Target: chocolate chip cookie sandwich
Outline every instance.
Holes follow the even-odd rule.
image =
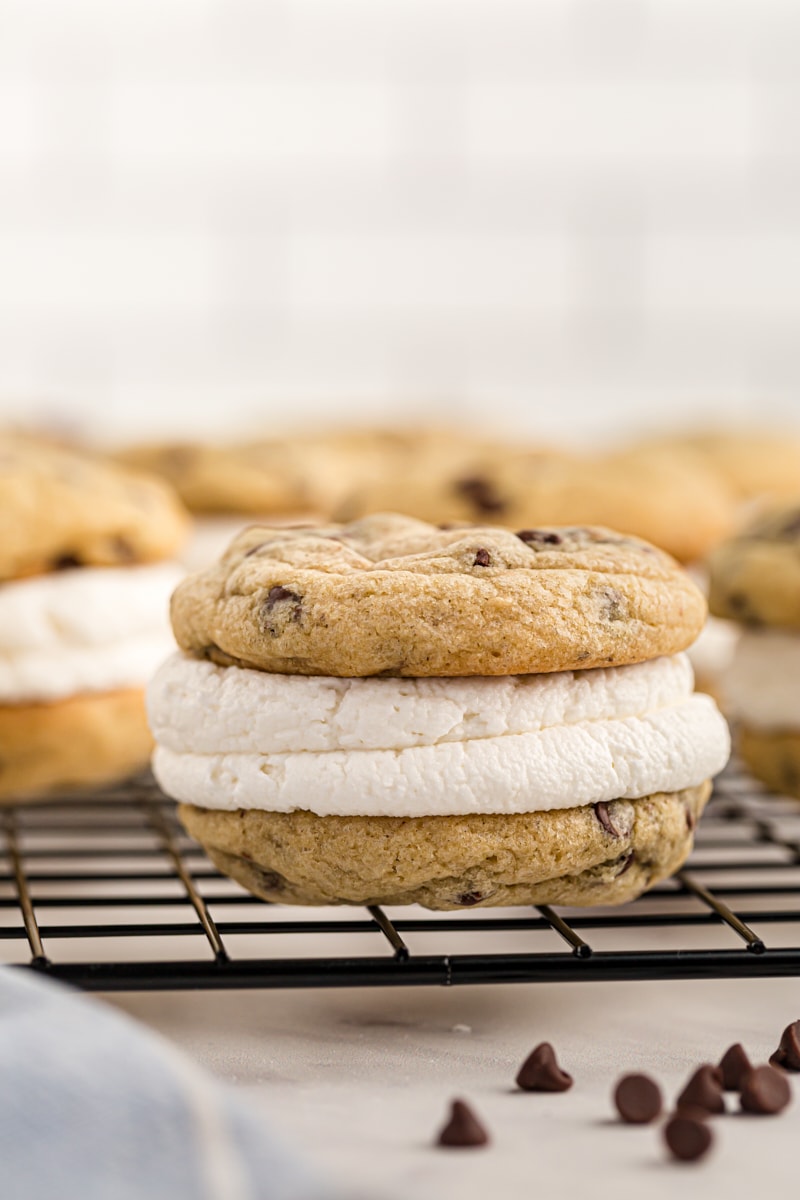
[[[181,542],[188,522],[178,501],[163,483],[57,446],[18,436],[0,436],[0,802],[13,802],[62,789],[120,779],[146,764],[152,747],[144,707],[144,684],[171,647],[167,610],[169,594],[182,573],[169,560]]]
[[[773,789],[800,797],[800,505],[781,509],[758,519],[737,536],[720,547],[710,558],[710,607],[715,614],[737,622],[742,632],[723,683],[726,703],[737,724],[737,747],[751,771]]]
[[[289,530],[254,527],[242,531],[218,564],[181,582],[172,599],[172,623],[181,650],[160,669],[148,691],[149,716],[157,743],[153,768],[163,789],[181,802],[180,818],[220,868],[264,899],[300,904],[419,903],[434,909],[539,903],[594,905],[627,901],[680,866],[691,848],[693,830],[729,750],[727,726],[709,697],[696,695],[685,651],[706,615],[704,598],[670,557],[644,543],[598,528],[508,530],[480,525],[443,529],[402,516],[382,513],[351,524]]]

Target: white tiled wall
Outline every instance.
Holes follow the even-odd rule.
[[[688,419],[800,419],[800,5],[791,0],[173,0],[0,0],[0,395],[5,413],[52,416],[102,434],[294,423],[300,416],[487,415],[507,426],[592,437],[597,431]]]

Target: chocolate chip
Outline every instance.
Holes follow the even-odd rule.
[[[618,860],[621,864],[621,868],[617,872],[615,878],[619,878],[625,874],[633,866],[635,859],[635,855],[633,851]]]
[[[280,892],[286,881],[284,877],[275,871],[267,870],[254,865],[249,868],[257,877],[258,885],[265,891],[272,893]]]
[[[455,903],[464,907],[471,907],[481,902],[484,898],[484,893],[477,891],[472,891],[458,895],[455,899]]]
[[[669,1120],[664,1129],[664,1139],[669,1150],[674,1157],[682,1161],[695,1161],[703,1157],[710,1150],[713,1140],[713,1132],[704,1121],[693,1115],[678,1113]]]
[[[611,836],[617,838],[621,836],[620,832],[613,823],[609,814],[607,802],[598,802],[593,805],[595,815],[603,829]]]
[[[491,556],[488,550],[481,547],[476,550],[473,566],[487,567],[491,565]]]
[[[476,476],[462,479],[455,482],[454,487],[457,492],[467,498],[480,513],[499,513],[507,509],[507,503],[498,493],[491,481],[485,477]]]
[[[779,1066],[792,1071],[800,1071],[800,1019],[789,1024],[782,1034],[779,1046],[769,1061],[774,1066]]]
[[[697,823],[697,819],[695,815],[688,806],[685,811],[686,822],[687,828],[690,833],[695,830]]]
[[[742,1078],[752,1069],[752,1065],[743,1047],[739,1042],[729,1047],[720,1060],[719,1066],[722,1076],[722,1085],[725,1090],[732,1091],[740,1091]]]
[[[747,596],[739,592],[733,592],[728,594],[728,605],[731,611],[741,616],[745,616],[749,605]]]
[[[561,545],[563,540],[560,535],[551,531],[535,530],[523,530],[517,532],[516,536],[528,545]]]
[[[136,556],[133,548],[127,540],[120,536],[113,538],[112,547],[112,551],[116,559],[121,562],[132,562]]]
[[[610,622],[624,620],[626,616],[626,608],[625,599],[621,592],[614,588],[608,587],[601,590],[601,614],[604,619]]]
[[[614,1103],[623,1121],[634,1124],[647,1124],[656,1119],[662,1111],[662,1095],[658,1084],[645,1074],[628,1074],[621,1078],[614,1091]]]
[[[722,1087],[722,1071],[710,1064],[704,1064],[697,1069],[677,1099],[676,1107],[679,1111],[686,1108],[698,1108],[710,1113],[725,1113],[725,1105]]]
[[[441,1146],[463,1148],[487,1145],[490,1139],[486,1130],[471,1108],[464,1101],[456,1099],[452,1103],[449,1119],[438,1135],[437,1143]]]
[[[770,1066],[761,1066],[750,1070],[744,1077],[741,1084],[741,1106],[743,1111],[755,1114],[772,1115],[779,1113],[789,1104],[791,1097],[791,1090],[787,1077]]]
[[[52,569],[56,571],[72,569],[82,565],[81,560],[76,556],[72,554],[64,554],[55,559],[52,564]]]
[[[778,537],[786,537],[793,538],[800,534],[800,511],[796,511],[785,520],[777,531]]]
[[[524,1091],[564,1092],[573,1086],[573,1078],[561,1069],[557,1062],[554,1049],[551,1044],[545,1042],[537,1045],[522,1065],[516,1077],[516,1085]]]
[[[289,589],[281,586],[274,586],[270,590],[262,607],[262,613],[266,630],[273,636],[278,636],[280,630],[277,625],[270,617],[276,606],[281,606],[279,612],[286,614],[286,624],[291,623],[298,624],[301,618],[302,606],[302,597]]]

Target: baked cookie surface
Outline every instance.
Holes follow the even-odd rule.
[[[379,514],[351,524],[289,529],[254,526],[241,532],[218,564],[183,581],[173,595],[171,614],[176,639],[183,650],[222,665],[247,666],[276,673],[339,676],[487,676],[549,672],[628,664],[679,652],[693,641],[703,624],[706,605],[701,593],[670,557],[642,542],[598,528],[522,529],[517,532],[486,526],[440,528],[393,514]]]
[[[144,476],[105,461],[58,446],[21,436],[1,435],[0,440],[0,581],[56,570],[66,566],[104,566],[151,562],[168,558],[176,551],[188,529],[188,520],[177,498],[162,481]]]
[[[431,909],[454,910],[479,906],[558,904],[585,906],[624,903],[678,869],[690,852],[694,828],[711,791],[710,783],[681,791],[563,810],[507,815],[434,816],[418,818],[317,816],[309,812],[279,813],[250,810],[222,812],[181,804],[178,813],[188,832],[198,840],[221,870],[264,899],[291,904],[420,904]]]
[[[772,512],[753,523],[741,533],[716,549],[709,559],[709,607],[715,615],[732,619],[742,624],[775,626],[791,630],[800,630],[800,504]]]
[[[152,738],[147,725],[143,692],[139,688],[80,695],[48,704],[29,704],[0,707],[0,803],[13,803],[22,798],[29,800],[83,785],[93,786],[123,779],[146,766],[152,747]]]

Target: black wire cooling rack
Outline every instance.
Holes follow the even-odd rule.
[[[107,991],[202,988],[241,988],[494,983],[587,980],[750,977],[800,974],[800,803],[767,795],[738,769],[729,769],[719,780],[687,868],[640,899],[619,909],[522,908],[438,914],[416,908],[316,909],[288,908],[259,902],[210,866],[201,849],[180,829],[173,806],[148,779],[101,793],[0,811],[5,840],[0,857],[0,961],[21,964],[86,989]]]

